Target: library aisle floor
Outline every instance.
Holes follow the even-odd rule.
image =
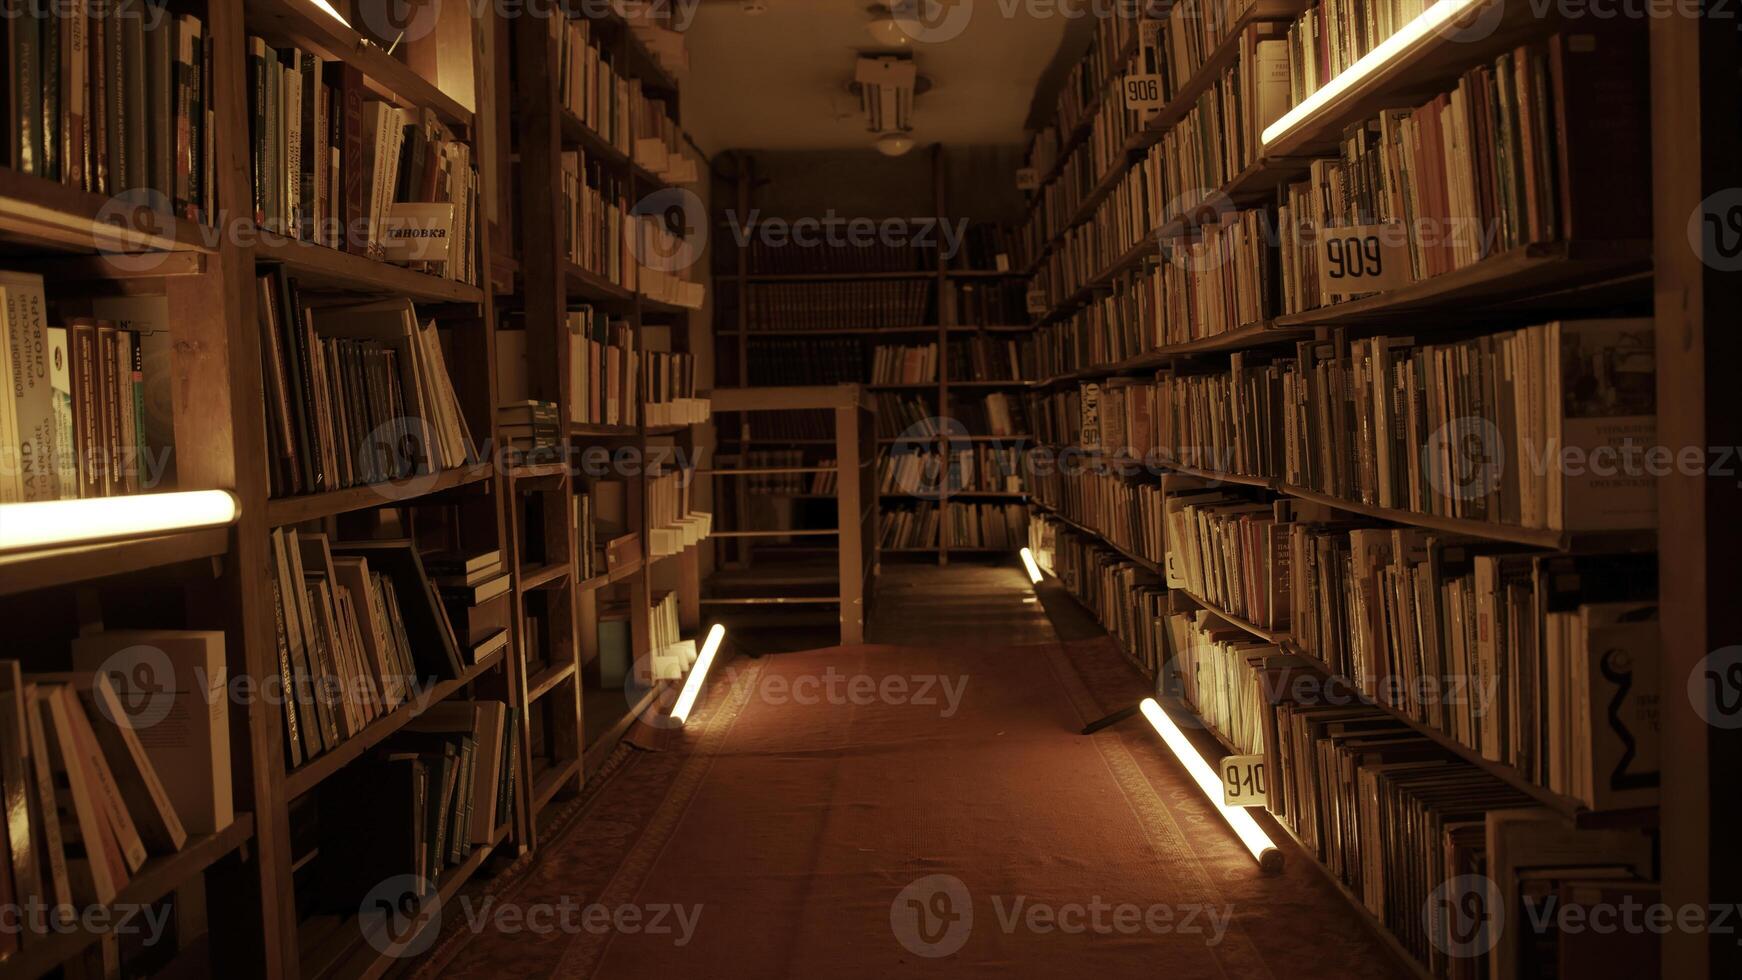
[[[1387,954],[1307,860],[1294,858],[1282,875],[1264,877],[1148,729],[1135,721],[1090,738],[1075,734],[1086,721],[1143,696],[1144,684],[1103,639],[1058,639],[1018,571],[936,567],[890,575],[880,596],[877,636],[899,631],[902,642],[733,659],[717,668],[703,705],[685,731],[641,731],[562,819],[568,822],[532,862],[494,880],[463,909],[445,909],[443,937],[418,970],[423,977],[1073,977],[1384,977],[1397,975]],[[465,928],[487,903],[499,908],[599,906],[664,916],[669,930],[520,933]]]

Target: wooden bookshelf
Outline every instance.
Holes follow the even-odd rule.
[[[60,586],[77,584],[189,562],[222,558],[229,549],[229,528],[217,527],[55,548],[40,549],[0,556],[0,595],[13,595]]]
[[[302,523],[351,512],[382,507],[459,488],[476,486],[493,478],[493,468],[487,464],[479,464],[385,482],[314,494],[272,499],[268,501],[268,523],[275,527]]]

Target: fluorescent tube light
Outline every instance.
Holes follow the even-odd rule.
[[[0,552],[74,545],[108,539],[145,536],[195,528],[228,525],[236,519],[240,510],[235,497],[227,490],[206,490],[92,498],[0,504]]]
[[[1408,54],[1411,48],[1430,34],[1465,13],[1490,0],[1439,0],[1430,5],[1420,14],[1263,130],[1262,142],[1267,147],[1300,125],[1355,85],[1384,66]]]
[[[712,627],[692,669],[669,716],[681,725],[686,723],[690,712],[698,698],[706,676],[725,634],[723,625],[716,623]]]
[[[1026,568],[1032,583],[1038,584],[1042,579],[1042,574],[1033,556],[1031,549],[1024,546],[1020,551],[1020,556]]]
[[[1197,752],[1186,737],[1154,698],[1145,698],[1140,705],[1140,710],[1175,756],[1198,784],[1264,871],[1280,870],[1283,856],[1246,809],[1226,806],[1222,801],[1222,785],[1214,770]]]
[[[347,27],[351,27],[348,21],[333,7],[325,0],[311,0],[313,5],[339,22]]]

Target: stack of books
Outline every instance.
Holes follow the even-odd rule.
[[[530,400],[499,406],[497,410],[498,427],[503,447],[512,457],[528,463],[556,457],[562,438],[559,408],[556,402]]]

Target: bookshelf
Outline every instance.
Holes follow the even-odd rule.
[[[317,751],[291,746],[283,707],[270,697],[238,698],[228,712],[233,820],[139,866],[114,902],[186,901],[178,947],[151,952],[187,973],[271,977],[380,976],[429,923],[421,920],[383,946],[365,941],[356,894],[328,893],[315,811],[378,756],[463,698],[501,703],[515,723],[501,783],[515,787],[504,818],[457,859],[430,866],[435,895],[450,899],[475,876],[537,846],[538,811],[562,792],[573,792],[655,693],[619,707],[610,725],[584,727],[581,706],[587,652],[597,650],[596,595],[615,589],[638,604],[637,651],[645,654],[652,584],[694,582],[695,547],[655,556],[640,481],[631,497],[639,548],[618,566],[584,581],[576,570],[571,469],[566,462],[522,464],[499,451],[497,337],[507,313],[545,304],[544,337],[557,352],[566,295],[617,305],[641,329],[643,319],[682,326],[688,307],[617,286],[574,264],[531,262],[540,223],[514,213],[509,151],[588,139],[586,128],[539,123],[539,112],[507,112],[512,22],[447,8],[392,48],[311,0],[251,0],[177,7],[196,16],[209,51],[210,194],[225,207],[200,219],[15,168],[11,143],[0,167],[0,268],[43,276],[53,316],[78,315],[92,301],[97,316],[141,317],[136,304],[146,303],[174,340],[166,366],[175,481],[156,490],[224,489],[237,505],[231,524],[122,533],[104,540],[11,550],[0,556],[0,604],[29,628],[26,672],[66,671],[71,641],[109,627],[221,630],[226,670],[233,679],[279,678],[282,618],[273,568],[285,541],[412,539],[427,561],[437,548],[502,554],[513,612],[488,642],[457,636],[460,669],[396,705],[385,703]],[[263,50],[314,81],[325,111],[327,85],[426,121],[477,176],[471,214],[472,267],[464,273],[393,263],[302,223],[260,228],[245,203],[258,201],[252,145],[256,69]],[[279,467],[286,445],[270,421],[273,378],[267,349],[278,342],[256,279],[292,283],[297,310],[403,303],[441,348],[455,425],[463,425],[479,448],[461,462],[421,471],[292,479]],[[116,956],[114,938],[80,930],[26,937],[22,952],[0,958],[0,978],[34,977]],[[619,51],[629,76],[656,88],[675,112],[676,82],[635,35],[638,27],[612,14],[598,29]],[[687,442],[689,424],[644,425],[638,410],[633,423],[575,438],[647,446]],[[650,147],[602,156],[644,192],[665,186]],[[555,642],[535,654],[521,639],[535,603]],[[679,608],[686,633],[700,630],[693,588]],[[554,91],[528,104],[558,114]],[[346,206],[337,184],[326,188],[335,208]],[[463,194],[468,169],[452,169]]]
[[[1477,553],[1526,556],[1540,568],[1586,568],[1589,562],[1651,560],[1669,531],[1635,519],[1588,527],[1506,519],[1479,509],[1379,500],[1365,484],[1289,478],[1282,455],[1316,451],[1306,429],[1283,431],[1282,398],[1303,397],[1316,408],[1330,388],[1285,397],[1284,381],[1317,369],[1316,352],[1371,350],[1363,344],[1394,343],[1401,351],[1477,349],[1490,338],[1561,319],[1644,316],[1664,296],[1653,258],[1680,246],[1661,217],[1655,247],[1641,221],[1593,222],[1591,211],[1620,192],[1582,198],[1595,181],[1632,174],[1632,200],[1648,192],[1639,153],[1630,153],[1598,178],[1575,162],[1556,177],[1566,195],[1542,234],[1522,231],[1381,290],[1322,296],[1305,291],[1290,250],[1303,255],[1312,239],[1298,237],[1317,214],[1289,209],[1355,166],[1350,132],[1392,124],[1447,92],[1487,83],[1475,69],[1552,45],[1557,33],[1590,27],[1475,2],[1447,32],[1430,32],[1328,98],[1307,96],[1288,30],[1320,8],[1293,0],[1175,5],[1154,28],[1157,50],[1104,29],[1085,58],[1108,98],[1129,66],[1163,67],[1163,104],[1121,127],[1126,141],[1097,148],[1060,112],[1061,155],[1047,164],[1052,130],[1036,139],[1029,164],[1042,173],[1023,240],[1031,249],[1023,265],[1049,298],[1036,320],[1039,379],[1030,385],[1031,458],[1047,465],[1024,474],[1031,506],[1030,547],[1167,694],[1179,681],[1166,675],[1173,639],[1160,634],[1169,616],[1207,616],[1211,635],[1270,649],[1277,668],[1312,676],[1522,800],[1554,812],[1572,832],[1620,829],[1650,833],[1671,820],[1669,806],[1595,808],[1513,764],[1383,698],[1369,697],[1289,633],[1225,608],[1176,582],[1174,531],[1164,521],[1162,501],[1194,492],[1274,521],[1320,521],[1333,539],[1342,528],[1378,528],[1416,540],[1464,542]],[[1598,33],[1599,46],[1640,42],[1608,62],[1610,75],[1639,82],[1617,118],[1630,120],[1632,136],[1588,143],[1599,157],[1611,141],[1646,143],[1642,31]],[[1318,863],[1414,974],[1440,975],[1420,950],[1407,952],[1392,921],[1369,915],[1359,889],[1323,861]],[[1218,170],[1177,165],[1188,138],[1226,147]],[[1269,103],[1252,70],[1262,57],[1296,89]],[[1651,59],[1652,129],[1663,139],[1661,78],[1670,74],[1661,51]],[[1588,572],[1582,590],[1546,602],[1607,602],[1600,577]],[[1662,335],[1656,337],[1659,436],[1668,377]],[[1687,670],[1671,668],[1666,647],[1660,668],[1665,690],[1680,688]],[[1222,129],[1202,128],[1203,106],[1221,97]],[[1238,75],[1246,102],[1232,105],[1221,85]],[[1135,405],[1150,385],[1183,396]],[[1530,80],[1553,99],[1557,75]],[[1318,846],[1275,821],[1312,856]],[[1262,300],[1257,309],[1234,308],[1234,295]],[[1367,453],[1370,444],[1351,434],[1347,451]],[[1052,184],[1075,176],[1073,194],[1059,194]],[[1236,750],[1201,719],[1225,755]],[[1155,438],[1157,428],[1175,425],[1178,438]],[[1578,140],[1577,119],[1558,138]],[[1666,791],[1673,763],[1662,762]],[[1536,152],[1570,152],[1539,143]]]
[[[920,418],[952,420],[965,410],[984,417],[983,397],[996,393],[1017,405],[1028,380],[1018,368],[1010,380],[982,380],[960,375],[972,362],[957,363],[954,353],[970,343],[996,353],[1004,343],[1026,344],[1033,326],[1016,290],[1027,276],[1007,258],[1005,268],[964,268],[941,248],[913,249],[914,255],[869,257],[852,255],[784,256],[771,247],[764,253],[750,234],[734,249],[717,251],[713,278],[730,302],[721,305],[713,328],[725,376],[736,375],[738,387],[808,383],[818,376],[807,366],[784,380],[754,369],[774,345],[789,345],[787,357],[806,360],[815,349],[804,342],[818,339],[829,349],[830,379],[864,384],[867,390],[887,397],[879,401],[877,444],[881,461],[896,452],[933,453],[924,491],[883,489],[884,516],[913,505],[942,507],[941,517],[955,512],[950,508],[1022,501],[1021,491],[989,492],[947,484],[937,461],[977,453],[980,446],[1019,446],[1028,434],[991,435],[960,424],[928,427]],[[746,453],[796,446],[807,457],[834,445],[833,437],[784,433],[777,437],[753,434],[747,415],[721,428],[721,443],[733,452]],[[976,545],[940,518],[935,542],[902,547],[884,541],[882,551],[892,555],[925,556],[947,566],[952,553],[964,556],[999,554],[1007,549]],[[923,380],[881,380],[875,377],[874,348],[917,348],[931,351]],[[926,291],[917,298],[906,293],[889,301],[888,312],[877,324],[829,326],[829,317],[878,305],[879,287],[907,287]],[[824,294],[813,294],[788,304],[753,299],[752,290],[796,286],[835,290],[854,298],[871,289],[863,303],[848,298],[832,310]],[[749,213],[753,194],[767,183],[756,176],[755,157],[743,153],[731,188],[739,214]],[[942,146],[933,146],[928,160],[932,214],[950,216]],[[975,290],[1002,289],[1001,297],[985,309],[969,310]],[[771,271],[759,263],[797,265],[801,260],[813,267],[804,271]],[[796,502],[817,497],[792,488],[777,495]],[[1011,551],[1020,543],[1020,529],[1010,530]],[[977,521],[1009,520],[973,512]],[[914,419],[896,411],[897,404],[918,414]],[[798,324],[806,318],[817,321],[811,329]],[[996,249],[1009,257],[1008,243]],[[908,268],[880,267],[905,262]],[[890,368],[902,369],[899,356]]]
[[[696,442],[693,424],[649,423],[643,403],[626,409],[627,419],[579,422],[582,398],[569,323],[574,310],[585,308],[623,326],[625,341],[645,359],[655,330],[669,337],[671,352],[687,351],[689,308],[651,296],[654,261],[642,269],[644,284],[570,258],[563,207],[565,154],[575,154],[590,171],[581,180],[615,188],[624,223],[637,219],[639,202],[682,185],[648,165],[636,143],[629,150],[588,121],[562,76],[563,45],[547,18],[522,17],[502,22],[499,50],[511,51],[512,79],[501,69],[498,79],[511,93],[514,154],[514,275],[504,302],[516,309],[525,336],[526,388],[531,398],[556,404],[562,466],[536,465],[506,475],[508,489],[521,504],[511,508],[511,547],[522,550],[514,593],[517,606],[547,602],[549,626],[544,640],[522,638],[524,669],[516,684],[542,721],[541,747],[527,783],[528,835],[536,842],[539,818],[553,800],[572,796],[609,755],[635,717],[665,694],[669,682],[643,676],[657,653],[649,625],[661,595],[675,595],[678,629],[686,636],[700,636],[700,547],[694,542],[661,554],[655,546],[672,528],[652,523],[653,467],[673,459],[694,461]],[[629,23],[615,14],[589,22],[589,42],[625,83],[643,94],[674,127],[679,119],[677,83],[644,46]],[[596,570],[576,526],[608,481],[621,484],[622,527]],[[598,452],[637,460],[627,471],[591,472],[586,461]],[[615,620],[626,624],[625,649],[605,650],[600,623]],[[625,268],[642,262],[639,253],[619,241]],[[672,472],[691,484],[693,463]],[[516,516],[538,511],[537,521]]]

